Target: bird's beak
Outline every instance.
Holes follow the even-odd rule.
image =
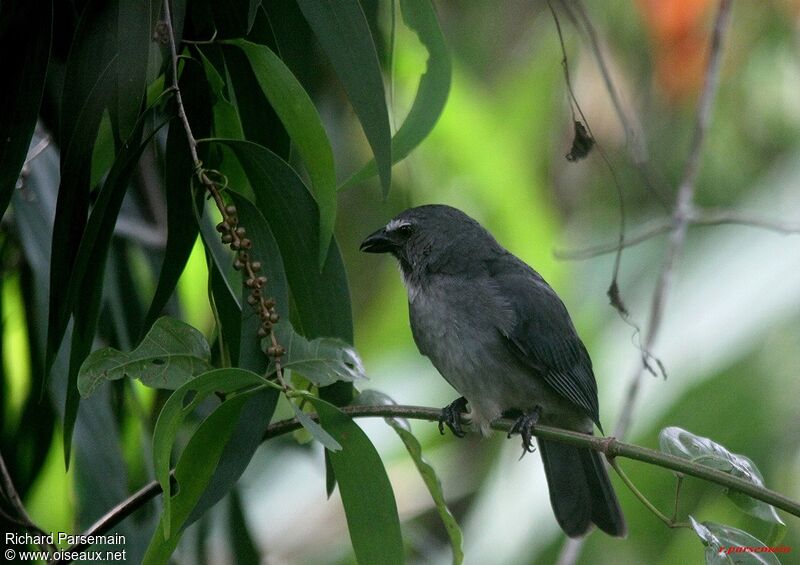
[[[370,253],[384,253],[392,251],[396,247],[396,243],[392,241],[391,237],[386,232],[385,228],[381,228],[363,240],[360,246],[360,251]]]

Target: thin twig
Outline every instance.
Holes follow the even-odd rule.
[[[719,82],[719,75],[722,53],[722,41],[730,18],[731,0],[720,0],[719,7],[712,35],[707,66],[704,77],[704,82],[697,110],[694,129],[688,156],[672,213],[671,221],[666,228],[661,227],[639,241],[643,241],[665,231],[670,233],[669,243],[652,299],[647,332],[639,349],[642,353],[641,363],[630,380],[627,391],[613,435],[623,438],[628,431],[642,380],[645,371],[654,372],[649,364],[650,352],[660,329],[665,305],[672,283],[674,270],[683,248],[687,231],[695,211],[694,196],[702,151]],[[589,36],[603,76],[619,116],[626,129],[626,136],[630,143],[632,133],[605,65],[594,28],[580,0],[573,1]],[[580,555],[583,540],[565,543],[558,562],[563,565],[573,565]],[[634,160],[646,181],[646,153],[644,145],[629,145]],[[658,195],[653,185],[652,193]],[[659,361],[663,376],[666,375]]]
[[[635,114],[631,115],[625,110],[618,90],[612,78],[598,34],[581,0],[561,0],[561,5],[576,27],[582,27],[588,37],[590,48],[597,62],[598,67],[616,113],[625,133],[626,145],[639,175],[649,191],[654,195],[664,208],[668,208],[667,200],[661,190],[653,180],[645,137],[640,121],[636,118]]]
[[[639,490],[628,476],[624,472],[616,459],[611,459],[609,463],[636,498],[668,527],[673,528],[691,528],[691,525],[687,523],[677,522],[673,519],[669,518],[665,515]]]
[[[15,516],[9,516],[4,512],[2,513],[12,519],[11,521],[45,539],[47,538],[47,534],[33,522],[26,510],[13,482],[12,478],[1,453],[0,452],[0,492],[17,515]],[[55,551],[55,547],[45,544],[43,549]]]
[[[719,8],[713,30],[707,68],[705,73],[703,87],[698,106],[690,149],[682,180],[679,187],[673,214],[673,224],[665,257],[652,299],[647,333],[644,338],[643,351],[650,351],[659,333],[667,298],[671,288],[676,264],[684,245],[685,238],[694,207],[694,197],[702,150],[711,116],[713,104],[718,86],[722,55],[722,41],[730,19],[732,0],[720,0]],[[615,435],[623,438],[629,428],[632,414],[638,395],[640,384],[645,370],[644,361],[632,377],[615,430]]]
[[[800,234],[800,224],[777,220],[744,212],[720,208],[693,209],[689,214],[688,228],[727,225],[734,225],[764,229],[784,235]],[[671,231],[673,227],[673,218],[662,218],[648,223],[638,229],[639,233],[633,236],[626,237],[621,246],[623,248],[629,248]],[[582,248],[554,251],[554,256],[561,260],[584,260],[616,252],[621,248],[619,242],[610,242]]]
[[[535,436],[603,453],[611,461],[620,457],[631,459],[705,480],[752,497],[772,505],[800,519],[800,503],[779,493],[706,465],[643,447],[621,442],[612,437],[598,437],[538,424],[531,432]],[[436,408],[400,405],[352,405],[338,408],[352,418],[404,418],[437,422],[441,415],[441,410]],[[86,534],[98,535],[107,532],[149,501],[161,493],[161,485],[154,480],[116,506],[87,530]],[[264,436],[264,441],[295,431],[301,427],[300,420],[293,418],[269,424]],[[507,433],[516,421],[509,419],[500,419],[493,422],[491,427],[495,430]],[[317,414],[308,414],[313,420],[318,421]],[[72,547],[67,551],[75,551]]]

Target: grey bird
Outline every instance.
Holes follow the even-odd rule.
[[[532,451],[532,428],[538,423],[591,434],[595,424],[600,427],[597,391],[591,360],[559,296],[536,271],[501,246],[479,223],[457,209],[442,205],[428,205],[407,209],[362,242],[361,251],[372,253],[390,253],[397,259],[408,295],[411,330],[418,349],[462,396],[443,410],[438,429],[443,432],[445,423],[456,436],[464,436],[460,418],[469,404],[471,421],[485,434],[491,422],[501,416],[517,418],[511,432],[521,434],[525,451]],[[600,453],[537,437],[549,488],[551,504],[558,523],[569,537],[585,535],[593,524],[612,536],[625,537],[625,521]]]

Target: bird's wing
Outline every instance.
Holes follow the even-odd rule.
[[[491,267],[492,282],[496,285],[499,296],[505,297],[507,307],[513,314],[510,319],[499,324],[498,330],[507,340],[511,353],[525,366],[530,368],[558,393],[579,407],[600,427],[596,382],[593,374],[591,360],[572,323],[565,306],[552,288],[534,271],[513,256],[507,256]]]

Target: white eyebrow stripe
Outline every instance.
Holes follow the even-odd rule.
[[[406,226],[410,226],[411,224],[410,222],[401,220],[393,219],[386,225],[385,230],[388,232],[393,231],[401,227]]]

